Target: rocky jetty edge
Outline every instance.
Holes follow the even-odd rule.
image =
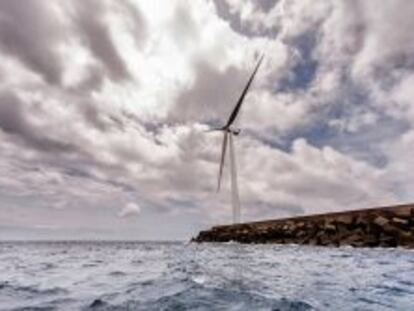
[[[230,225],[217,226],[205,231],[201,231],[192,241],[197,242],[228,242],[233,241],[243,243],[268,243],[331,246],[343,246],[348,245],[356,247],[395,247],[400,246],[408,248],[414,248],[414,204],[403,205],[321,214],[289,218]]]

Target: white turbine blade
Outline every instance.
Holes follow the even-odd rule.
[[[231,173],[231,184],[232,196],[233,218],[233,224],[240,223],[241,219],[241,212],[239,194],[238,188],[237,169],[237,165],[236,161],[233,135],[234,134],[230,133],[229,141],[230,145],[230,151]]]
[[[224,131],[224,134],[222,147],[220,163],[218,181],[218,185],[217,192],[220,190],[224,164],[226,151],[227,145],[227,139],[228,135],[229,135],[227,131]]]

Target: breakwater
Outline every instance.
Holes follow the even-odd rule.
[[[356,247],[393,247],[400,246],[414,248],[414,204],[403,205],[321,214],[240,224],[217,226],[205,231],[201,231],[192,241],[199,242],[225,242],[234,241],[242,243],[268,243],[331,246],[337,246],[350,245]]]

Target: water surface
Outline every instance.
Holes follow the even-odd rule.
[[[304,246],[268,245],[208,244],[117,242],[4,242],[0,244],[0,310],[336,310],[414,310],[414,251],[400,249],[377,249],[325,248]]]

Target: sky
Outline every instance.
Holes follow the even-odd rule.
[[[260,55],[265,57],[236,123],[242,130],[236,141],[236,148],[243,221],[247,221],[414,202],[414,2],[403,0],[186,0],[71,0],[0,0],[0,239],[88,239],[187,240],[201,229],[231,222],[231,211],[229,169],[225,168],[222,192],[216,193],[218,168],[222,135],[205,131],[226,121]]]

